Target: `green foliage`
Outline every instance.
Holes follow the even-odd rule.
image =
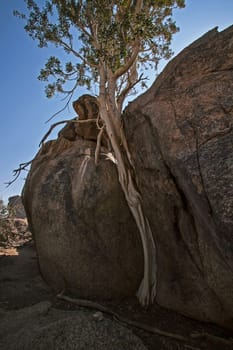
[[[125,97],[134,88],[137,83],[141,82],[145,85],[142,75],[138,79],[138,72],[150,68],[156,68],[161,57],[168,59],[171,55],[170,45],[173,34],[177,32],[178,28],[172,18],[173,9],[185,7],[184,0],[120,0],[116,1],[108,0],[51,0],[45,1],[41,9],[35,0],[25,0],[28,11],[27,15],[15,11],[15,15],[27,21],[25,27],[26,32],[37,42],[39,47],[46,47],[51,43],[58,47],[62,47],[71,57],[63,66],[57,57],[50,57],[39,75],[39,79],[47,82],[51,77],[54,83],[49,83],[46,88],[47,97],[51,97],[57,92],[72,94],[77,86],[86,86],[89,90],[91,85],[99,82],[100,66],[104,67],[106,74],[112,73],[116,82],[115,91],[116,97]],[[67,82],[73,82],[72,89],[66,91],[64,87]]]

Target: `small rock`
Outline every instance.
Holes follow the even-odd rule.
[[[103,313],[99,311],[98,311],[93,314],[93,318],[97,321],[102,321],[104,317]]]

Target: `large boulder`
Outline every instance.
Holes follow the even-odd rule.
[[[233,328],[233,162],[233,26],[220,33],[215,28],[188,47],[170,62],[149,90],[130,104],[125,113],[125,127],[137,174],[146,213],[152,226],[157,248],[158,284],[156,301],[163,306],[199,320],[215,322]]]
[[[135,294],[143,274],[143,260],[141,244],[136,225],[127,206],[126,201],[119,185],[116,167],[111,158],[102,147],[98,166],[95,165],[94,157],[96,142],[82,139],[77,135],[70,140],[69,126],[73,127],[71,122],[66,128],[65,132],[61,132],[57,140],[50,141],[43,146],[34,160],[24,188],[23,198],[31,231],[34,237],[38,255],[40,269],[45,280],[57,291],[64,290],[80,297],[91,298],[118,298]]]

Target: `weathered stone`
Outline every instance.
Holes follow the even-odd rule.
[[[98,133],[99,131],[97,127],[97,119],[99,115],[99,110],[97,100],[94,96],[87,95],[83,95],[77,100],[73,102],[73,107],[76,112],[78,115],[78,121],[82,122],[78,124],[75,127],[76,133],[77,135],[82,137],[87,140],[92,140],[96,141],[97,139]]]
[[[61,136],[55,141],[50,141],[44,145],[33,162],[24,190],[23,197],[31,231],[33,233],[38,254],[40,269],[44,278],[56,291],[65,290],[79,297],[94,298],[113,298],[133,295],[136,291],[142,277],[143,265],[142,249],[136,225],[127,206],[123,193],[118,182],[116,166],[105,155],[101,154],[98,166],[95,165],[94,158],[96,143],[80,139],[71,142]]]
[[[135,165],[146,213],[151,224],[157,246],[158,284],[156,300],[160,305],[200,320],[214,322],[233,327],[233,151],[233,26],[220,33],[214,29],[188,47],[170,62],[149,90],[130,104],[125,113],[125,127]]]
[[[98,136],[103,124],[99,117],[99,109],[97,99],[96,97],[87,94],[80,97],[80,98],[73,102],[73,107],[76,113],[77,113],[77,117],[67,123],[65,127],[60,131],[58,135],[61,136],[70,141],[75,141],[76,139],[80,139],[80,137],[86,140],[97,141]],[[100,142],[102,147],[106,147],[106,149],[110,150],[110,145],[105,131],[104,129]]]
[[[24,208],[21,197],[22,196],[16,195],[11,197],[8,200],[8,208],[10,216],[16,218],[25,219],[26,217],[25,211]]]

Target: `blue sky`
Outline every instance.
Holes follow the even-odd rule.
[[[50,99],[45,98],[43,83],[36,79],[47,58],[55,52],[50,49],[39,49],[36,43],[28,37],[23,28],[24,23],[12,15],[14,9],[24,10],[24,0],[0,0],[0,27],[1,37],[0,42],[1,62],[0,66],[1,88],[0,137],[0,198],[6,201],[8,197],[20,193],[27,173],[23,172],[17,181],[7,189],[5,183],[12,179],[12,172],[21,163],[28,161],[33,158],[39,149],[38,145],[41,139],[48,129],[50,124],[44,124],[48,118],[64,106],[60,96]],[[218,26],[220,31],[233,24],[233,0],[186,0],[186,9],[175,11],[174,17],[180,29],[179,33],[174,36],[172,46],[175,55],[210,29]],[[72,118],[74,114],[71,108],[71,112],[63,112],[55,121],[68,118]],[[84,92],[78,89],[75,98]]]

